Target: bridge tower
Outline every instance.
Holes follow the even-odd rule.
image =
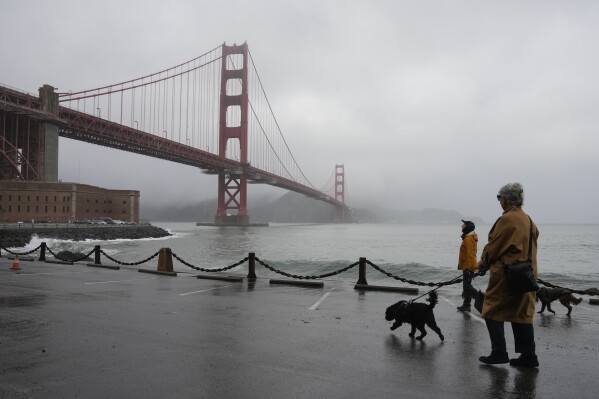
[[[1,107],[0,112],[0,180],[19,181],[37,181],[54,182],[58,181],[58,95],[54,92],[54,88],[49,85],[45,85],[39,89],[39,102],[31,99],[28,95],[8,89],[4,89],[0,99],[9,107]],[[12,110],[11,104],[21,108],[14,112],[6,112]]]
[[[228,46],[224,43],[222,48],[220,102],[219,119],[219,145],[218,154],[222,159],[226,157],[227,144],[230,139],[239,139],[240,161],[243,165],[248,163],[248,51],[247,43],[243,44]],[[217,212],[215,218],[215,225],[249,225],[249,216],[247,210],[247,176],[240,171],[220,174],[218,178],[218,193]],[[231,107],[239,107],[240,117],[240,122],[238,126],[227,126],[227,113],[233,111]],[[241,69],[228,69],[228,59],[229,55],[241,55],[243,59]],[[234,79],[241,81],[241,94],[229,93],[226,89],[235,86],[227,83]],[[228,210],[236,211],[236,214],[228,214]],[[233,64],[233,68],[238,66]]]
[[[336,222],[346,222],[347,220],[345,201],[345,178],[344,165],[337,164],[335,167],[335,199],[343,204],[343,206],[336,208],[336,212],[335,219]]]

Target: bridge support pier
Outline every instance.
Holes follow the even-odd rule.
[[[54,123],[45,121],[41,125],[41,135],[43,139],[41,151],[42,154],[41,165],[43,181],[48,182],[58,182],[58,165],[59,127]],[[42,110],[46,111],[53,115],[59,116],[59,106],[58,95],[55,91],[55,88],[46,84],[39,88],[39,95],[42,106]]]

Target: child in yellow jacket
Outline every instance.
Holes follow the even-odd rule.
[[[472,280],[475,274],[475,270],[477,269],[477,246],[478,238],[475,232],[475,224],[471,221],[462,220],[462,241],[459,254],[458,269],[463,271],[463,291],[462,296],[464,299],[462,306],[457,307],[458,310],[463,311],[471,311],[472,287]]]

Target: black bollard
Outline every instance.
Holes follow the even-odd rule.
[[[45,263],[46,259],[45,257],[46,247],[47,247],[45,242],[43,242],[41,243],[40,254],[39,261],[44,261]]]
[[[100,259],[101,254],[100,249],[100,245],[96,245],[94,248],[94,264],[98,264],[97,265],[101,264],[101,257]]]
[[[255,272],[255,254],[256,253],[250,252],[248,256],[248,273],[247,278],[253,280],[257,279]]]
[[[359,278],[357,283],[355,284],[364,285],[368,285],[367,281],[366,280],[366,258],[364,257],[360,257],[359,260]]]

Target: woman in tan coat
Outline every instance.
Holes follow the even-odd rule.
[[[528,255],[529,236],[532,223],[532,257],[534,274],[537,275],[537,240],[539,232],[536,226],[529,217],[522,209],[523,201],[523,187],[518,183],[509,183],[501,188],[497,197],[504,212],[497,220],[489,232],[488,243],[484,248],[478,266],[480,275],[490,270],[489,281],[483,304],[482,316],[485,320],[491,341],[492,351],[489,356],[482,356],[478,359],[485,364],[494,364],[509,363],[516,366],[537,367],[538,361],[535,351],[533,320],[535,312],[535,292],[516,294],[509,293],[506,286],[505,273],[502,263],[509,264],[526,260]],[[504,322],[511,322],[515,345],[515,352],[522,354],[519,358],[508,360],[504,331]]]

